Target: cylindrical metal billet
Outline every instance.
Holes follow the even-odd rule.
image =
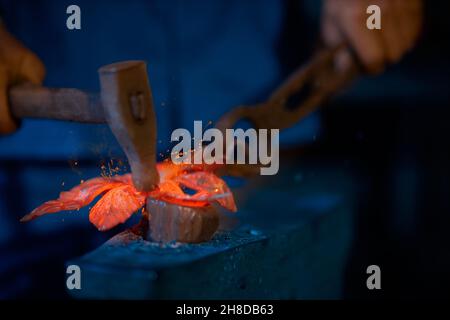
[[[169,242],[174,241],[188,243],[196,243],[210,240],[219,227],[219,215],[217,211],[213,206],[199,207],[189,207],[173,204],[158,200],[148,198],[147,203],[147,210],[149,214],[149,227],[146,236],[147,240],[162,242]]]

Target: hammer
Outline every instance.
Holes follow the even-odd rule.
[[[24,85],[11,88],[9,94],[11,112],[16,119],[29,118],[39,118],[72,121],[90,123],[107,123],[127,156],[131,168],[133,181],[136,188],[141,191],[149,191],[155,187],[159,181],[159,177],[156,167],[156,122],[152,99],[152,95],[144,61],[125,61],[103,66],[98,70],[101,87],[101,94],[90,94],[77,89],[65,88],[50,88]]]
[[[50,88],[26,85],[11,88],[9,92],[9,102],[12,114],[16,119],[29,118],[36,118],[73,121],[88,123],[107,123],[126,154],[131,167],[133,182],[136,188],[142,191],[150,191],[159,183],[159,176],[156,167],[156,119],[152,101],[152,95],[147,75],[145,61],[125,61],[104,66],[99,69],[99,75],[101,87],[100,95],[87,93],[78,89],[60,88]],[[142,220],[148,224],[144,235],[146,239],[164,242],[174,241],[189,242],[198,242],[205,241],[212,237],[219,224],[219,216],[214,208],[191,208],[169,204],[149,198],[148,209],[152,214]]]

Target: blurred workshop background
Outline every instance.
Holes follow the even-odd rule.
[[[368,298],[413,298],[448,297],[450,259],[448,247],[450,234],[450,118],[449,5],[446,1],[426,1],[425,25],[419,45],[400,63],[387,69],[381,76],[362,78],[351,88],[295,127],[282,133],[281,173],[275,185],[285,186],[286,193],[281,192],[264,206],[254,205],[271,199],[267,187],[240,181],[236,186],[246,191],[246,184],[252,184],[251,197],[241,196],[239,219],[253,208],[263,220],[277,219],[272,210],[302,212],[303,199],[309,199],[308,206],[330,215],[336,198],[350,211],[342,223],[350,228],[351,240],[342,261],[344,269],[314,261],[324,273],[339,272],[340,281],[331,295],[316,288],[305,288],[303,297],[317,297]],[[193,130],[193,120],[214,121],[233,106],[261,101],[294,69],[307,61],[315,49],[319,35],[320,1],[311,0],[215,1],[75,1],[82,8],[82,30],[70,31],[66,28],[66,8],[73,2],[44,0],[24,1],[0,0],[0,8],[4,23],[11,32],[41,57],[47,68],[46,86],[79,88],[94,92],[99,90],[97,70],[102,65],[121,60],[142,59],[147,61],[158,121],[158,149],[161,159],[167,156],[172,129],[182,127]],[[107,126],[32,120],[25,120],[17,133],[0,138],[0,298],[68,298],[65,288],[65,262],[92,250],[125,227],[120,227],[106,233],[100,233],[87,221],[88,210],[52,215],[23,225],[18,220],[38,205],[79,182],[120,166],[125,158]],[[382,291],[376,292],[366,289],[366,266],[378,264],[382,271]],[[317,194],[322,188],[334,197],[308,197],[308,189]],[[321,249],[325,256],[340,246],[339,242]],[[331,239],[340,231],[330,227],[328,234]]]

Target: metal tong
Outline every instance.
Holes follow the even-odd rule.
[[[253,125],[255,129],[284,129],[292,126],[320,107],[324,101],[348,86],[358,76],[360,68],[355,59],[351,59],[351,64],[344,70],[338,70],[335,64],[336,56],[344,50],[348,50],[345,44],[339,46],[331,49],[323,49],[317,52],[310,61],[310,62],[296,70],[290,77],[275,90],[267,101],[253,106],[239,106],[233,109],[220,118],[216,125],[217,128],[223,131],[227,128],[233,128],[235,124],[241,120],[247,120]]]
[[[345,70],[339,70],[336,65],[337,55],[346,50],[350,50],[344,43],[334,48],[321,49],[313,56],[309,63],[299,68],[273,92],[267,101],[253,106],[238,106],[222,116],[216,124],[216,128],[225,133],[226,128],[233,128],[240,120],[246,120],[256,129],[284,129],[292,126],[320,107],[328,99],[345,88],[359,75],[362,70],[356,59],[352,58],[349,64]],[[242,164],[229,164],[222,169],[223,174],[235,176],[253,176],[259,172],[260,165]]]

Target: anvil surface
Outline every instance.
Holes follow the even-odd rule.
[[[75,298],[152,299],[287,299],[340,298],[342,291],[343,275],[353,235],[353,190],[351,174],[343,171],[309,166],[305,169],[291,168],[272,178],[258,179],[235,191],[237,197],[239,225],[232,230],[223,230],[217,233],[211,241],[199,244],[182,244],[178,243],[160,244],[146,241],[131,231],[126,231],[114,237],[96,250],[68,263],[79,265],[82,273],[80,290],[68,291]]]

